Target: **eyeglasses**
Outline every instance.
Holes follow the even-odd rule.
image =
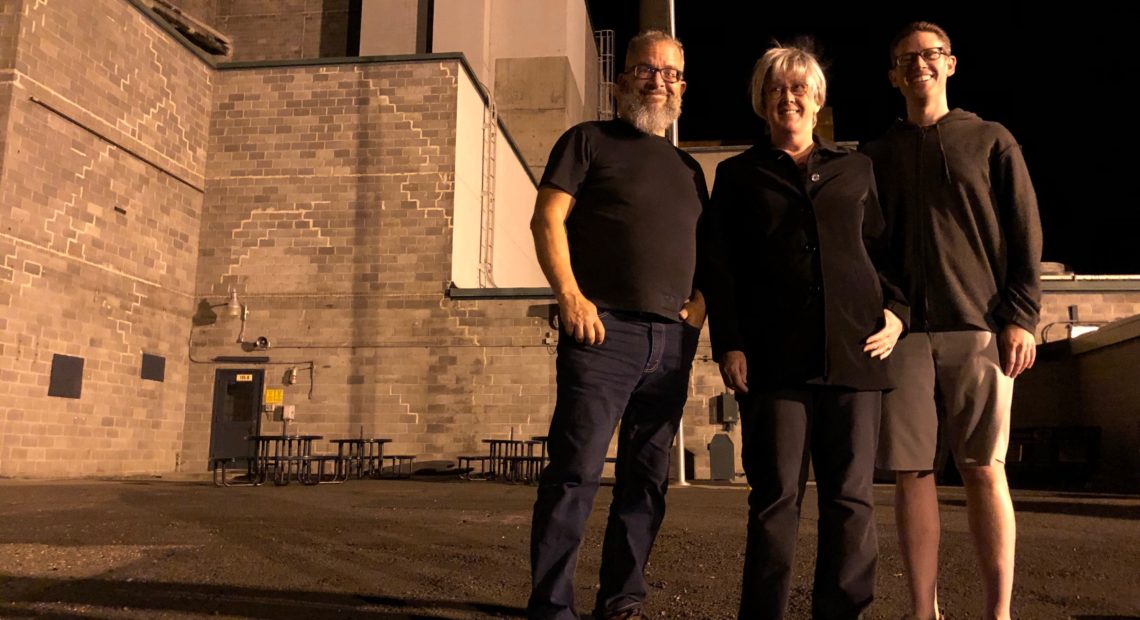
[[[794,96],[798,97],[802,97],[806,95],[810,89],[808,85],[800,83],[789,85],[770,85],[766,87],[765,92],[772,97],[782,97],[789,92]]]
[[[949,56],[950,52],[942,47],[933,47],[920,50],[919,52],[912,52],[901,54],[895,57],[894,62],[896,67],[906,67],[916,62],[919,57],[929,63],[934,62],[944,56]]]
[[[659,74],[665,83],[675,83],[683,80],[684,76],[683,71],[669,67],[659,68],[642,64],[637,64],[626,71],[639,79],[652,79],[655,74]]]

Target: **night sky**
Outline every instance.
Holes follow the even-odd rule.
[[[1038,3],[1002,2],[846,2],[740,2],[724,0],[676,0],[677,35],[685,45],[687,90],[679,128],[681,142],[719,140],[726,144],[749,144],[760,135],[761,125],[751,109],[747,92],[752,66],[774,39],[786,44],[798,37],[810,36],[825,66],[837,140],[865,141],[876,137],[906,111],[901,95],[887,82],[888,42],[900,27],[919,18],[940,23],[951,37],[959,68],[949,82],[949,103],[1006,125],[1021,144],[1038,194],[1045,237],[1044,260],[1065,263],[1081,274],[1140,274],[1140,250],[1136,250],[1137,219],[1129,214],[1133,203],[1120,183],[1140,173],[1122,161],[1119,176],[1106,169],[1108,152],[1089,151],[1089,144],[1110,149],[1123,131],[1135,133],[1135,114],[1119,105],[1107,111],[1098,93],[1111,84],[1091,75],[1081,65],[1097,58],[1096,48],[1080,50],[1099,27],[1095,17],[1064,11],[1042,12]],[[617,72],[623,67],[625,45],[637,30],[638,4],[635,0],[588,0],[594,28],[616,30]]]

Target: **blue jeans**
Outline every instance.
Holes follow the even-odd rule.
[[[606,342],[597,346],[582,345],[563,333],[559,339],[557,365],[557,400],[549,433],[549,464],[542,474],[533,513],[531,544],[532,590],[528,604],[528,618],[576,619],[573,580],[578,551],[599,484],[608,447],[619,422],[620,428],[613,494],[603,547],[599,590],[595,606],[596,611],[617,609],[645,600],[644,568],[664,515],[671,447],[688,393],[688,380],[700,330],[681,323],[671,323],[622,312],[601,312]]]

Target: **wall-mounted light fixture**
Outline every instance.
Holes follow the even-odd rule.
[[[239,302],[236,290],[231,289],[229,299],[225,305],[229,316],[234,317],[242,316],[244,319],[245,309]]]
[[[245,351],[264,351],[271,347],[270,341],[266,336],[261,336],[251,341],[247,342],[244,337],[249,311],[248,306],[240,300],[236,289],[230,289],[226,301],[212,305],[205,299],[201,300],[193,320],[195,325],[213,325],[219,317],[213,312],[214,308],[225,308],[223,316],[240,319],[239,331],[235,340]]]
[[[243,325],[248,314],[248,308],[239,301],[236,290],[231,289],[226,300],[220,303],[211,303],[206,299],[201,299],[193,317],[193,324],[197,326],[203,326],[215,324],[220,317],[240,318]],[[221,317],[213,310],[222,308]],[[242,337],[239,335],[239,343]]]
[[[246,304],[239,301],[237,293],[235,289],[230,289],[230,296],[226,304],[227,313],[232,317],[236,317],[240,318],[240,328],[236,340],[238,344],[245,345],[244,336],[244,332],[248,315],[248,308]]]

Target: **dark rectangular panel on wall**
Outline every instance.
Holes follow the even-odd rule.
[[[434,0],[419,0],[418,13],[416,54],[425,54],[432,53],[434,22]]]
[[[165,370],[165,358],[161,356],[143,353],[141,367],[141,378],[145,380],[164,382]]]
[[[81,394],[84,363],[84,358],[58,354],[53,354],[48,396],[53,396],[79,399]]]
[[[346,49],[345,56],[350,57],[356,57],[360,55],[360,33],[361,27],[362,5],[363,0],[349,0],[348,5],[348,18]]]

